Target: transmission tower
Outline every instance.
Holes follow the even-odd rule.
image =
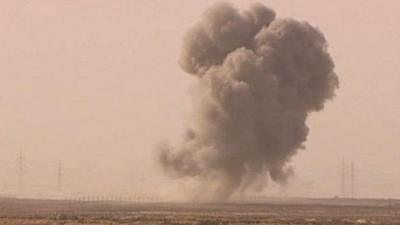
[[[62,177],[63,173],[62,168],[62,164],[60,161],[58,164],[57,181],[57,185],[59,193],[62,189],[62,181],[63,175]]]
[[[22,154],[22,152],[20,152],[20,154],[18,158],[17,165],[17,170],[18,182],[18,186],[20,193],[21,194],[23,190],[24,186],[24,182],[25,168],[25,162],[24,158]]]
[[[24,184],[24,172],[25,174],[24,159],[22,154],[21,152],[18,158],[18,166],[17,164],[18,172],[17,170],[18,176],[18,184],[21,188]]]
[[[346,166],[344,158],[342,159],[341,168],[341,194],[342,198],[345,198],[345,172],[346,168],[345,168]]]
[[[354,198],[355,196],[355,180],[354,167],[354,163],[352,160],[351,165],[351,197]]]

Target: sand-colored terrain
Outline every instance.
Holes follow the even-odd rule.
[[[233,224],[303,225],[308,224],[318,225],[375,224],[400,225],[400,208],[394,205],[378,206],[347,206],[296,204],[190,204],[155,203],[108,202],[81,202],[59,201],[15,200],[2,200],[0,204],[0,224],[19,225],[34,225],[67,224],[73,225],[80,224],[102,225],[121,224],[137,224],[141,225],[154,224],[184,224],[203,225],[220,224],[224,225]]]

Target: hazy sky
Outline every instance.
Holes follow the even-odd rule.
[[[15,188],[17,159],[21,151],[25,159],[25,183],[35,186],[36,190],[56,184],[58,161],[63,163],[65,189],[74,193],[115,193],[122,194],[140,191],[144,184],[153,184],[160,189],[171,184],[158,170],[154,158],[154,146],[162,140],[178,138],[191,106],[189,92],[194,78],[185,74],[178,65],[182,37],[186,30],[198,20],[205,8],[215,2],[210,0],[196,1],[160,0],[76,1],[58,0],[26,1],[2,0],[0,5],[0,195]],[[336,97],[322,112],[312,115],[308,122],[311,131],[304,150],[291,161],[297,175],[286,191],[287,195],[326,196],[340,195],[339,170],[342,158],[355,162],[356,193],[361,197],[400,197],[400,118],[400,65],[398,61],[400,49],[400,18],[398,1],[347,0],[335,1],[267,0],[261,2],[273,8],[279,17],[290,17],[307,21],[320,28],[327,38],[341,84]],[[245,8],[254,0],[231,1],[238,8]],[[273,187],[264,194],[282,194]]]

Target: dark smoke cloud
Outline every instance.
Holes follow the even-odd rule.
[[[201,193],[196,193],[198,197],[204,197],[208,200],[224,200],[234,193],[244,191],[251,187],[263,188],[267,179],[284,184],[293,172],[287,163],[298,150],[303,148],[308,134],[308,128],[305,122],[309,112],[322,110],[326,100],[331,99],[338,84],[338,79],[333,70],[335,65],[327,51],[327,43],[322,33],[316,28],[305,22],[301,22],[291,19],[275,19],[275,12],[259,3],[240,13],[228,3],[218,3],[207,10],[204,14],[202,20],[188,31],[184,39],[180,64],[183,69],[197,78],[196,106],[194,118],[186,131],[181,143],[172,147],[165,145],[161,147],[159,159],[163,168],[171,174],[178,177],[188,177],[197,180],[201,186]]]

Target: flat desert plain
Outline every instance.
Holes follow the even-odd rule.
[[[235,224],[240,225],[260,224],[267,225],[336,225],[371,224],[400,225],[400,206],[393,204],[331,205],[323,203],[291,204],[261,203],[216,203],[212,204],[178,203],[144,203],[108,201],[100,202],[87,202],[48,200],[34,200],[2,199],[0,203],[0,224],[17,225],[50,225],[54,224],[75,225],[80,224],[103,225],[125,224],[150,225],[166,224],[181,225],[187,224],[196,225],[210,225],[214,224],[223,225]]]

